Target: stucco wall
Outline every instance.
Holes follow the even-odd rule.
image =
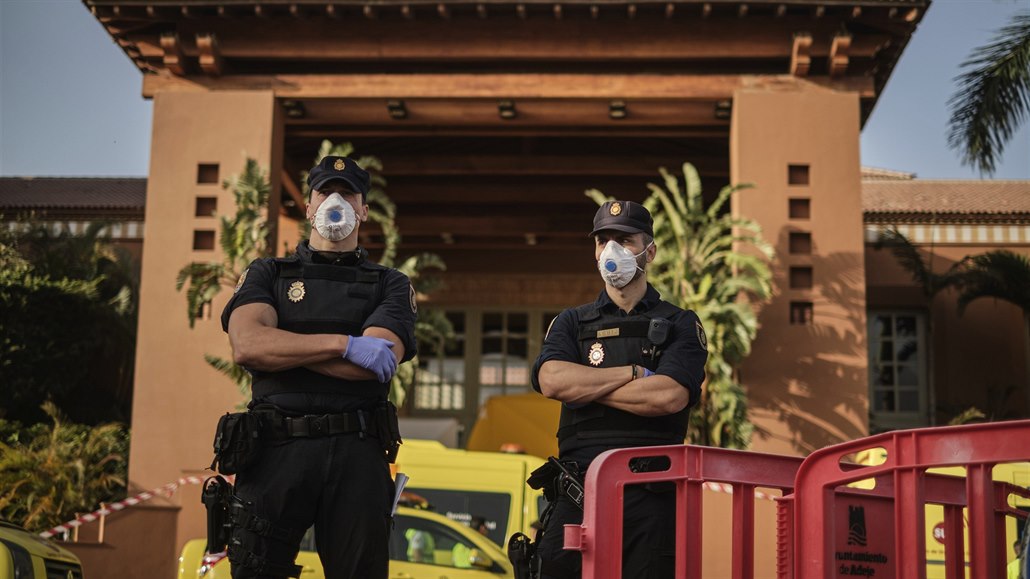
[[[756,426],[753,450],[803,454],[827,445],[863,436],[867,431],[866,308],[859,156],[859,96],[787,83],[780,87],[767,83],[761,88],[739,90],[734,97],[730,152],[732,183],[752,183],[756,188],[735,196],[732,212],[757,220],[777,254],[774,271],[775,296],[759,311],[760,330],[751,355],[739,372],[750,396],[751,416]],[[812,289],[790,289],[788,269],[792,266],[812,267]],[[790,302],[813,302],[813,324],[791,325]],[[789,255],[789,232],[811,232],[811,255]],[[810,199],[810,219],[790,219],[788,210],[790,198]],[[788,165],[808,165],[808,185],[788,185]]]

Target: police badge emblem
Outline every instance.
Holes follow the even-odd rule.
[[[238,279],[234,289],[234,294],[238,292],[243,285],[249,272],[249,268],[244,271]]]
[[[599,366],[603,362],[605,354],[603,346],[600,342],[595,342],[591,347],[588,356],[590,364],[594,366]]]
[[[704,330],[700,322],[701,321],[695,321],[697,336],[700,344],[705,351],[707,351],[707,338]]]
[[[621,203],[617,202],[613,202],[610,207],[609,212],[611,216],[617,216],[621,214],[622,210]]]
[[[290,301],[296,303],[300,301],[305,297],[306,291],[303,281],[295,281],[290,286],[287,292],[287,296]]]
[[[337,159],[334,164],[333,167],[336,171],[343,171],[345,167],[345,162],[341,159]]]

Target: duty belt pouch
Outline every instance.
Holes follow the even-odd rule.
[[[400,445],[402,440],[399,430],[399,425],[396,407],[392,403],[387,401],[379,406],[376,410],[376,422],[377,436],[381,443],[386,456],[387,462],[391,464],[395,463]]]
[[[227,413],[219,419],[217,427],[213,446],[215,455],[211,468],[225,475],[232,475],[243,471],[252,464],[259,455],[261,443],[260,428],[260,418],[255,414],[248,412],[244,413]]]

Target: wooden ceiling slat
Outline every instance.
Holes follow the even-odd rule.
[[[367,126],[329,126],[290,128],[289,135],[296,137],[317,139],[328,138],[342,138],[347,139],[373,137],[378,138],[430,137],[444,135],[458,137],[523,136],[530,137],[584,137],[601,138],[624,137],[644,137],[690,139],[728,138],[729,134],[727,128],[717,129],[706,127],[632,127],[628,129],[621,127],[516,127],[506,126],[502,128],[427,126],[423,128],[409,126],[398,128],[369,125]]]

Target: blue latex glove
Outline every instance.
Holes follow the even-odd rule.
[[[656,373],[642,366],[643,370],[643,376],[644,378],[655,375]]]
[[[350,336],[347,348],[342,357],[351,362],[374,373],[379,381],[383,383],[390,381],[397,368],[397,361],[390,348],[394,346],[393,342],[385,339],[369,336]]]

